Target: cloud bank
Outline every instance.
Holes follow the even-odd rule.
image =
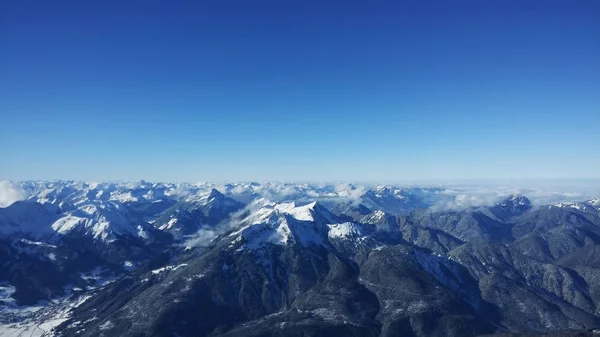
[[[0,181],[0,207],[8,207],[13,203],[17,201],[24,200],[27,196],[27,192],[17,185],[11,182],[7,181]]]
[[[600,184],[596,181],[588,182],[547,182],[508,184],[472,184],[445,186],[443,191],[439,192],[437,200],[432,207],[432,210],[455,209],[462,209],[471,207],[488,206],[492,205],[512,195],[522,195],[530,199],[534,205],[542,205],[555,204],[561,202],[581,202],[600,196]]]

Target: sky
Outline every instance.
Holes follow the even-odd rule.
[[[210,181],[231,180],[360,181],[396,180],[600,178],[600,2],[595,0],[379,1],[227,1],[6,0],[0,2],[0,180],[58,179],[97,180]]]

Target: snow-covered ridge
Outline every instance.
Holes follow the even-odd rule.
[[[338,224],[329,224],[328,236],[331,238],[348,238],[361,236],[363,235],[362,230],[359,225],[349,222]]]
[[[349,239],[363,236],[364,232],[360,224],[341,220],[316,202],[300,205],[294,202],[274,203],[263,201],[260,206],[249,213],[241,222],[244,226],[228,235],[232,241],[231,247],[238,249],[256,249],[268,244],[282,245],[297,244],[304,246],[319,245],[326,245],[329,239]]]
[[[521,207],[525,206],[526,207],[531,206],[531,201],[526,197],[522,195],[509,195],[506,199],[496,204],[497,205],[503,207]]]
[[[298,221],[337,223],[330,213],[322,210],[339,204],[363,207],[373,212],[356,221],[368,223],[384,222],[386,217],[404,214],[415,209],[428,207],[454,193],[442,188],[403,188],[395,186],[382,185],[371,188],[365,185],[343,184],[301,184],[270,182],[227,183],[223,184],[209,183],[180,184],[166,183],[153,183],[144,181],[116,183],[63,181],[29,181],[4,183],[11,191],[18,190],[19,197],[25,200],[0,209],[0,235],[12,235],[16,233],[25,233],[35,241],[41,237],[74,233],[82,233],[92,238],[110,242],[123,235],[131,236],[143,240],[151,240],[153,230],[165,231],[174,235],[193,220],[178,217],[177,210],[165,213],[169,207],[183,205],[190,212],[206,206],[206,211],[215,213],[215,223],[232,213],[227,207],[239,209],[246,205],[252,206],[251,216],[240,220],[243,225],[269,223],[268,219],[286,215]],[[600,198],[595,198],[582,203],[554,204],[558,207],[570,207],[586,212],[589,207],[600,208]],[[506,200],[506,206],[519,207],[529,207],[530,200],[518,194],[514,194]],[[7,199],[3,193],[0,189],[0,199]],[[260,206],[258,211],[253,208]]]
[[[583,205],[578,203],[573,203],[562,202],[555,204],[552,206],[559,207],[568,207],[577,209],[582,210],[580,209],[584,206]]]
[[[142,203],[168,199],[180,201],[199,201],[203,199],[210,199],[213,191],[247,204],[260,198],[281,202],[288,200],[293,200],[303,202],[331,200],[346,201],[356,201],[369,191],[377,195],[383,193],[399,199],[403,199],[412,194],[411,189],[388,186],[380,186],[370,190],[368,185],[358,185],[346,183],[330,184],[301,184],[277,182],[217,183],[151,183],[146,181],[114,183],[66,181],[27,181],[23,182],[10,182],[11,190],[18,190],[17,195],[10,198],[11,201],[25,199],[42,203],[77,205],[95,200],[112,201],[122,203]],[[0,189],[0,201],[4,193]],[[4,194],[8,195],[8,188]],[[435,192],[432,188],[431,193]]]
[[[600,207],[600,198],[593,198],[589,200],[586,203],[591,205],[595,207]]]
[[[128,235],[144,239],[148,239],[148,233],[152,230],[151,226],[132,217],[124,210],[120,204],[109,201],[101,201],[86,203],[82,203],[77,206],[68,207],[66,211],[51,204],[42,204],[27,201],[13,204],[7,208],[0,209],[0,233],[8,236],[23,235],[29,238],[33,238],[41,242],[52,236],[59,235],[65,235],[73,232],[77,232],[95,239],[110,241],[121,235]]]
[[[284,203],[275,205],[274,209],[290,215],[296,219],[302,221],[314,221],[313,213],[314,209],[317,204],[318,203],[314,202],[301,206],[296,206],[296,202],[290,202],[288,203]]]
[[[531,203],[529,199],[521,195],[513,195],[508,198],[509,202],[510,201],[514,204],[525,206],[530,205]]]
[[[179,269],[179,268],[187,266],[186,262],[182,264],[176,265],[170,265],[160,268],[156,269],[151,271],[151,273],[156,275],[166,271],[173,271]]]
[[[242,245],[249,248],[257,248],[267,243],[283,245],[293,242],[297,242],[304,245],[315,244],[321,244],[323,241],[323,227],[319,227],[320,224],[315,224],[315,219],[321,218],[319,211],[326,211],[322,209],[314,202],[305,205],[297,206],[295,202],[275,203],[262,199],[253,204],[254,207],[246,217],[240,220],[242,227],[238,230],[233,232],[229,236],[235,238],[233,242],[242,242]]]
[[[597,211],[598,206],[596,206],[592,203],[589,201],[587,202],[579,203],[565,202],[561,202],[550,206],[550,207],[569,208],[575,209],[579,211],[586,212],[593,212]]]
[[[346,202],[350,203],[371,202],[367,207],[382,206],[411,207],[420,207],[440,203],[447,204],[453,197],[470,196],[487,199],[489,203],[477,201],[477,205],[491,205],[502,196],[512,195],[516,200],[515,204],[523,206],[527,201],[517,191],[521,190],[536,197],[532,202],[537,205],[546,205],[562,201],[572,201],[574,195],[581,195],[583,202],[586,194],[575,194],[571,192],[526,190],[504,187],[478,187],[468,188],[455,186],[439,187],[405,187],[393,185],[377,185],[341,183],[331,184],[290,183],[278,182],[241,182],[219,183],[202,182],[198,183],[154,183],[143,181],[135,182],[113,182],[44,181],[0,182],[0,207],[5,207],[17,200],[27,200],[64,206],[77,205],[99,200],[127,204],[134,204],[158,202],[169,200],[180,201],[200,201],[204,198],[210,199],[210,195],[213,190],[235,200],[247,204],[261,198],[279,203],[292,200],[297,202],[308,203],[313,201],[324,202]],[[599,204],[600,200],[596,197],[588,202]],[[596,191],[587,198],[598,196]],[[497,198],[488,197],[494,194]],[[390,209],[382,209],[388,213]]]
[[[386,218],[386,214],[385,212],[380,210],[377,210],[363,217],[362,222],[366,223],[370,223],[374,224],[378,223],[382,221]]]

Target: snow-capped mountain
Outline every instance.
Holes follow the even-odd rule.
[[[558,207],[560,208],[565,207],[572,208],[588,213],[597,213],[600,207],[600,203],[596,200],[596,201],[594,199],[584,202],[562,202],[552,205],[549,206],[552,207]]]
[[[569,329],[587,331],[600,325],[600,254],[600,218],[598,198],[538,205],[521,194],[506,195],[487,204],[460,208],[432,207],[455,197],[449,189],[343,184],[321,185],[278,183],[180,184],[140,182],[130,183],[89,183],[70,181],[12,183],[21,199],[0,209],[0,333],[35,335],[52,334],[69,336],[200,335],[246,336],[310,334],[372,336],[411,335],[421,336],[474,335],[501,332],[549,332]]]
[[[129,209],[121,204],[112,202],[94,202],[80,203],[76,206],[72,205],[63,209],[51,203],[41,203],[29,201],[20,201],[0,210],[0,233],[11,236],[20,235],[24,237],[37,239],[58,240],[58,236],[73,236],[73,235],[106,241],[113,241],[120,237],[138,238],[142,240],[152,240],[154,235],[157,231],[150,225],[144,222]]]
[[[199,195],[187,196],[163,212],[161,212],[156,220],[152,221],[153,226],[167,232],[171,233],[177,237],[193,234],[203,227],[213,227],[225,220],[232,214],[244,208],[244,204],[231,198],[225,196],[216,189],[212,189]]]
[[[587,201],[586,200],[586,204],[593,206],[593,207],[600,208],[600,198],[594,198]]]
[[[512,217],[519,216],[530,210],[532,207],[531,201],[527,197],[520,195],[512,195],[497,203],[490,211],[500,219],[504,220],[509,219]]]
[[[241,228],[229,234],[233,241],[232,247],[247,248],[259,248],[266,244],[285,245],[293,243],[303,246],[317,245],[328,245],[328,238],[339,238],[360,232],[360,225],[344,221],[316,202],[303,205],[298,205],[294,202],[286,203],[268,203],[257,209],[240,221]]]
[[[49,236],[53,231],[51,227],[53,223],[59,219],[61,211],[56,205],[48,204],[41,204],[36,202],[26,201],[18,201],[5,208],[0,208],[0,234],[4,236],[10,236],[21,235],[35,237]]]
[[[422,208],[428,208],[431,204],[426,196],[438,190],[436,189],[412,189],[398,188],[387,186],[379,186],[367,191],[361,198],[361,203],[372,210],[383,210],[390,213],[397,214],[404,214],[415,209]]]

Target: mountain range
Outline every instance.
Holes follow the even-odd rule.
[[[365,186],[356,184],[212,183],[185,184],[140,182],[128,183],[91,183],[72,181],[11,182],[23,197],[0,209],[0,335],[17,336],[462,336],[519,334],[592,335],[600,330],[600,198],[539,203],[519,194],[500,196],[492,202],[461,207],[443,207],[459,198],[451,189],[440,187]]]

